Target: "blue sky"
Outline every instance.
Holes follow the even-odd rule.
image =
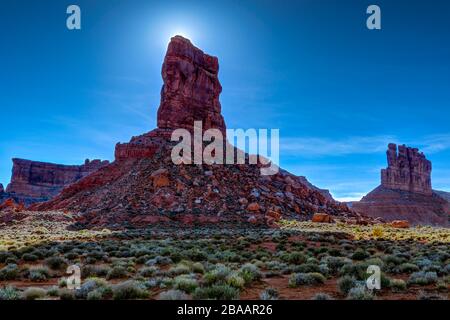
[[[113,159],[114,143],[128,141],[131,137],[155,128],[161,85],[161,66],[167,44],[171,36],[178,33],[185,35],[206,52],[219,57],[222,88],[221,102],[227,126],[231,128],[279,128],[281,141],[281,166],[296,174],[305,176],[317,186],[328,189],[340,200],[357,199],[379,184],[379,170],[386,166],[385,152],[388,142],[405,143],[422,149],[433,163],[433,188],[450,191],[450,18],[450,3],[445,1],[395,1],[319,0],[275,1],[262,0],[218,1],[85,0],[61,1],[2,0],[0,4],[0,111],[0,182],[7,184],[10,178],[12,157],[68,164],[80,164],[87,158]],[[372,32],[366,28],[366,7],[377,3],[382,9],[382,30]],[[82,12],[82,31],[66,30],[66,7],[71,4],[80,5]]]

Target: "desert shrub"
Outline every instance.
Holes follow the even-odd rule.
[[[87,294],[86,300],[100,300],[105,299],[112,296],[112,290],[110,286],[101,286],[91,291]]]
[[[169,257],[160,256],[156,256],[156,257],[145,262],[145,263],[147,266],[160,265],[169,265],[173,263],[172,259]]]
[[[167,291],[161,292],[158,297],[159,300],[186,300],[188,299],[188,295],[183,292],[179,290],[169,290]]]
[[[363,260],[369,257],[371,255],[368,252],[360,248],[359,248],[352,254],[351,258],[354,260]]]
[[[444,281],[441,281],[436,284],[436,289],[439,291],[446,292],[448,290],[448,286],[447,285]]]
[[[118,284],[114,286],[112,291],[113,293],[113,299],[116,300],[145,299],[150,295],[142,284],[132,280],[130,280]]]
[[[384,261],[388,268],[393,268],[407,261],[403,258],[399,257],[395,255],[387,255],[385,256],[384,257]]]
[[[73,300],[75,299],[75,295],[73,290],[66,289],[64,288],[65,289],[60,289],[58,294],[60,299],[63,300]]]
[[[194,262],[196,263],[193,263],[191,267],[193,272],[196,273],[203,274],[205,271],[205,269],[202,263],[198,262]]]
[[[313,296],[312,300],[333,300],[333,298],[327,294],[323,293],[318,293]]]
[[[14,253],[13,255],[11,252],[4,251],[0,251],[0,263],[6,263],[7,259],[15,259]]]
[[[239,271],[239,275],[244,279],[245,283],[245,284],[249,284],[255,281],[257,281],[261,279],[262,275],[258,267],[257,267],[253,264],[250,263],[246,263],[241,267]]]
[[[279,296],[279,294],[277,290],[273,288],[268,288],[264,290],[263,290],[260,295],[260,299],[263,300],[278,300]]]
[[[427,285],[436,283],[438,279],[436,272],[426,272],[420,271],[412,274],[408,280],[408,284],[410,285],[414,284],[419,285]]]
[[[174,276],[179,275],[186,274],[190,273],[191,270],[189,266],[180,263],[180,264],[170,268],[168,272],[169,275]]]
[[[354,277],[347,275],[344,276],[338,279],[337,284],[339,290],[342,294],[347,295],[352,288],[356,286],[357,281]]]
[[[20,293],[16,288],[9,286],[2,289],[0,289],[0,301],[3,300],[19,300],[21,296],[20,297]]]
[[[193,296],[194,299],[198,299],[202,300],[206,299],[227,300],[232,300],[239,299],[239,290],[233,287],[226,284],[222,284],[218,285],[214,285],[207,287],[198,288],[194,291]]]
[[[58,295],[59,290],[57,286],[54,286],[50,288],[47,291],[47,295],[51,297],[57,297]]]
[[[106,276],[106,277],[108,280],[113,279],[118,279],[127,277],[128,273],[126,268],[123,266],[117,265],[119,266],[115,266],[109,270]]]
[[[396,271],[399,273],[411,273],[419,271],[419,267],[417,265],[410,263],[403,263],[399,265],[395,270]]]
[[[111,268],[107,266],[95,265],[88,265],[90,264],[83,266],[83,268],[81,268],[81,273],[83,278],[96,277],[106,277],[110,271],[112,269]]]
[[[267,261],[265,267],[269,270],[282,270],[282,269],[287,267],[287,265],[288,264],[277,261]]]
[[[343,257],[335,257],[327,256],[329,257],[324,257],[322,260],[322,262],[326,263],[330,270],[332,274],[336,274],[338,270],[342,268],[345,265],[351,263],[351,260],[347,258]]]
[[[23,254],[21,258],[22,258],[22,260],[29,262],[33,262],[38,260],[40,258],[34,254],[30,253],[26,253],[24,254]]]
[[[325,278],[322,274],[318,273],[294,273],[296,274],[292,274],[289,280],[289,286],[292,287],[297,287],[303,285],[313,285],[322,284],[324,283],[326,279]]]
[[[65,267],[67,264],[66,260],[61,257],[57,256],[53,256],[48,258],[45,260],[45,263],[50,269],[55,270],[59,270]]]
[[[43,289],[42,288],[30,287],[31,288],[27,288],[23,293],[23,296],[25,300],[34,300],[44,298],[47,294],[47,292]]]
[[[199,261],[203,261],[207,259],[207,257],[208,257],[206,253],[196,248],[188,250],[185,252],[185,256],[191,260],[194,261],[198,262]]]
[[[365,286],[361,285],[357,285],[356,287],[350,289],[348,293],[347,299],[352,300],[373,300],[373,294],[369,291],[367,290]]]
[[[228,276],[232,273],[231,269],[223,265],[219,264],[218,264],[211,270],[205,273],[203,277],[204,282],[208,285],[215,284],[225,284]]]
[[[375,238],[382,238],[384,235],[384,230],[382,226],[375,226],[372,230],[372,236]]]
[[[174,288],[183,291],[187,293],[191,293],[198,287],[198,283],[196,279],[191,277],[188,275],[183,275],[176,277],[174,280]]]
[[[438,294],[423,292],[425,291],[420,291],[417,297],[419,301],[420,300],[447,300],[446,297],[444,297]]]
[[[0,270],[0,280],[2,281],[11,280],[15,280],[19,278],[20,276],[20,274],[18,266],[15,264],[9,264],[1,269]]]
[[[44,281],[50,278],[50,272],[48,268],[44,266],[34,266],[29,269],[28,278],[29,280],[34,281]]]
[[[88,294],[93,291],[99,288],[104,287],[108,287],[108,283],[104,280],[99,278],[90,278],[85,281],[80,287],[80,288],[75,291],[75,297],[78,299],[87,299]]]
[[[67,287],[67,280],[66,278],[63,278],[59,279],[58,283],[58,287],[63,288]]]
[[[400,292],[405,291],[407,286],[405,281],[401,279],[392,279],[390,285],[392,291],[396,292]]]
[[[149,267],[142,267],[139,271],[139,275],[143,276],[144,277],[151,277],[155,275],[158,271],[159,269],[157,267],[153,266]]]
[[[366,260],[363,262],[367,265],[375,265],[380,267],[381,268],[385,267],[384,266],[384,262],[378,257],[374,257]]]
[[[301,264],[306,262],[306,258],[304,254],[300,252],[292,252],[288,254],[286,254],[281,257],[283,261],[284,261],[291,264]]]
[[[293,268],[294,271],[298,273],[305,273],[320,272],[320,269],[318,265],[312,262],[307,262],[309,263],[302,264]]]
[[[244,287],[246,282],[245,281],[238,273],[234,272],[232,272],[232,273],[228,275],[226,279],[226,283],[236,288],[241,289]]]

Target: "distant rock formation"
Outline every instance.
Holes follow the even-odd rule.
[[[426,159],[425,155],[419,152],[417,148],[411,148],[404,145],[398,146],[398,153],[396,144],[392,143],[388,145],[387,156],[388,167],[381,170],[381,185],[387,189],[400,190],[428,195],[432,195],[431,180],[431,174],[432,166],[430,161]]]
[[[450,202],[450,192],[441,191],[435,190],[433,190],[434,193],[441,197],[449,202]]]
[[[28,204],[45,201],[49,200],[55,196],[65,187],[109,164],[109,161],[93,160],[86,160],[83,165],[64,165],[27,160],[14,158],[11,181],[6,190],[4,197],[12,198],[17,202],[21,202]]]
[[[4,189],[3,184],[0,183],[0,195],[4,193]]]
[[[218,59],[210,56],[193,46],[189,40],[176,35],[169,44],[162,71],[164,83],[161,93],[161,101],[158,112],[158,128],[148,133],[132,138],[130,142],[116,144],[115,161],[101,170],[67,187],[53,200],[34,206],[34,210],[68,210],[82,213],[79,223],[80,227],[103,227],[122,228],[127,226],[140,227],[151,223],[179,221],[185,224],[226,222],[239,223],[259,223],[274,226],[280,216],[308,220],[318,211],[334,216],[360,218],[343,204],[336,202],[327,191],[315,187],[303,177],[298,177],[283,170],[272,176],[261,176],[261,164],[221,165],[201,165],[173,164],[170,154],[174,143],[170,141],[172,130],[180,128],[191,130],[195,120],[203,121],[203,129],[215,128],[223,132],[227,129],[221,113],[219,97],[222,88],[218,79]]]
[[[431,172],[432,166],[430,161],[426,159],[425,155],[421,153],[415,148],[410,148],[403,145],[398,147],[398,153],[396,144],[388,144],[387,157],[388,167],[381,170],[381,185],[369,193],[358,202],[353,202],[351,207],[356,211],[375,218],[378,217],[388,221],[399,220],[407,220],[414,225],[425,225],[448,226],[449,222],[450,207],[449,202],[437,193],[433,192],[431,184]]]

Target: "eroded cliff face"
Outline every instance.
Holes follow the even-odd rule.
[[[212,128],[218,129],[225,133],[225,123],[221,113],[221,105],[219,100],[219,96],[222,91],[222,87],[219,81],[218,76],[219,67],[218,58],[206,54],[202,51],[194,46],[189,40],[179,36],[176,36],[172,38],[167,50],[162,69],[162,76],[164,83],[161,92],[161,102],[158,111],[158,128],[163,128],[175,129],[180,128],[193,129],[194,121],[202,121],[203,129],[206,130]]]
[[[225,137],[226,128],[224,119],[221,113],[221,105],[219,99],[222,87],[218,78],[219,65],[217,57],[210,56],[192,44],[189,40],[179,36],[174,36],[168,46],[162,69],[163,85],[161,91],[161,99],[157,114],[157,124],[158,128],[150,132],[133,138],[127,143],[117,143],[115,150],[115,159],[120,160],[146,158],[153,156],[170,137],[173,130],[178,129],[186,129],[192,131],[195,121],[201,121],[203,131],[213,128],[221,131]]]
[[[45,201],[54,197],[65,187],[96,171],[109,163],[108,161],[94,160],[86,160],[83,165],[62,165],[15,158],[13,161],[13,165],[11,181],[7,187],[4,197],[8,197],[12,198],[17,202],[23,202],[27,204],[36,202]]]
[[[425,155],[415,148],[411,148],[404,145],[398,147],[394,144],[388,144],[387,159],[388,167],[381,170],[381,185],[369,193],[359,201],[352,204],[352,208],[357,211],[364,214],[375,218],[378,217],[388,221],[397,220],[407,220],[414,225],[426,225],[449,226],[449,221],[450,207],[448,201],[432,190],[431,179],[431,173],[432,165],[430,161],[426,159]]]
[[[404,145],[398,146],[398,153],[396,144],[389,144],[388,146],[387,155],[388,167],[381,170],[381,185],[387,189],[400,190],[428,195],[432,195],[431,180],[431,174],[432,166],[430,161],[426,159],[425,155],[419,152],[417,148],[411,148]]]

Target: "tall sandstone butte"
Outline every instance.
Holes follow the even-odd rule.
[[[127,143],[117,143],[115,151],[115,159],[120,161],[132,158],[148,158],[155,154],[170,136],[173,130],[178,128],[193,130],[194,121],[201,121],[203,130],[212,128],[220,130],[225,137],[226,131],[225,122],[221,113],[221,105],[219,99],[222,88],[218,78],[219,67],[218,58],[209,55],[194,46],[189,40],[179,36],[175,36],[170,40],[162,68],[163,85],[161,91],[161,99],[157,114],[157,124],[158,128],[150,132],[133,138]]]
[[[207,165],[175,165],[171,158],[171,151],[175,143],[170,141],[172,130],[180,128],[192,130],[195,121],[201,121],[204,130],[214,128],[224,133],[226,129],[219,100],[222,88],[218,78],[218,59],[208,55],[192,45],[189,40],[176,35],[169,43],[162,70],[163,85],[158,113],[158,128],[142,135],[133,137],[128,143],[117,143],[115,151],[115,161],[98,172],[94,173],[63,190],[61,194],[51,201],[35,206],[36,210],[63,209],[82,213],[79,222],[81,227],[102,227],[145,226],[150,223],[176,221],[187,223],[244,222],[272,224],[280,215],[302,219],[310,219],[315,212],[322,212],[337,216],[356,216],[346,206],[333,200],[329,193],[312,185],[303,177],[299,177],[282,170],[272,176],[261,176],[261,164],[223,165],[219,164]]]
[[[65,187],[73,183],[107,165],[109,161],[93,160],[91,161],[87,159],[83,165],[64,165],[27,160],[15,158],[13,161],[13,165],[11,181],[6,190],[6,194],[18,202],[23,202],[27,204],[49,200],[55,196]]]
[[[386,188],[390,189],[407,191],[427,195],[432,195],[431,178],[431,174],[432,166],[430,161],[426,159],[425,155],[419,152],[417,148],[411,148],[404,145],[398,146],[398,153],[396,144],[392,143],[388,145],[387,156],[388,167],[381,170],[381,185]]]
[[[223,90],[218,78],[219,67],[218,58],[205,54],[204,52],[192,45],[190,41],[180,36],[176,36],[172,38],[167,50],[162,69],[162,76],[164,83],[161,92],[161,101],[157,116],[158,118],[157,122],[158,128],[165,129],[173,129],[180,128],[193,129],[194,121],[202,121],[203,129],[206,130],[212,128],[218,129],[225,133],[225,123],[221,111],[221,105],[218,97]]]
[[[404,145],[398,146],[392,143],[388,145],[387,156],[388,167],[381,170],[381,185],[369,193],[358,202],[353,202],[353,209],[357,211],[372,217],[380,217],[386,220],[407,220],[413,224],[419,224],[445,226],[449,225],[448,219],[450,212],[450,205],[442,196],[432,190],[431,179],[432,163],[416,148],[411,148]]]

